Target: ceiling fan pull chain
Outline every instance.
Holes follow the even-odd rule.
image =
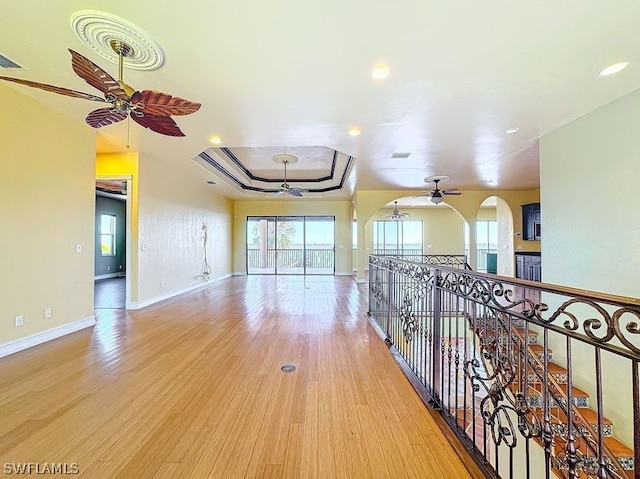
[[[127,137],[126,148],[129,149],[130,147],[130,118],[128,115],[127,120]]]

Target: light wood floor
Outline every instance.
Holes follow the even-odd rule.
[[[294,277],[253,276],[232,278],[213,284],[208,288],[134,312],[100,310],[97,327],[0,359],[0,476],[6,462],[77,463],[81,478],[222,478],[467,478],[471,477],[366,319],[367,288],[346,277]],[[297,365],[295,372],[285,373],[279,368],[288,363]]]
[[[94,309],[124,309],[126,302],[125,283],[127,278],[123,277],[115,277],[117,278],[112,278],[96,280],[94,284]]]

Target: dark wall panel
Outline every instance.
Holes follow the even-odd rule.
[[[125,273],[126,269],[126,259],[125,255],[126,245],[126,202],[110,198],[96,195],[96,202],[95,231],[95,276],[119,273]],[[115,215],[116,219],[116,252],[115,256],[102,256],[101,251],[101,214]]]

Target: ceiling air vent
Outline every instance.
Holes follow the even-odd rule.
[[[405,159],[409,157],[411,153],[405,152],[396,152],[392,154],[391,158],[394,159]]]
[[[0,66],[1,68],[10,69],[20,69],[23,67],[9,59],[1,54],[0,55]]]

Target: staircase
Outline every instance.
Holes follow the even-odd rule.
[[[480,341],[483,351],[490,354],[482,354],[488,370],[495,370],[500,367],[494,360],[501,355],[509,355],[514,365],[515,376],[505,380],[503,375],[500,384],[515,397],[524,398],[526,414],[534,424],[544,425],[544,396],[545,368],[544,347],[539,344],[538,333],[527,327],[525,320],[509,318],[506,322],[494,317],[474,320],[475,327],[470,323]],[[550,451],[552,470],[558,477],[569,478],[567,455],[568,431],[567,410],[568,396],[568,373],[566,369],[553,361],[553,350],[547,349],[546,372],[548,410],[552,439]],[[572,404],[571,411],[575,438],[574,443],[578,459],[578,478],[598,478],[598,415],[588,393],[572,385],[571,392]],[[613,421],[602,417],[603,446],[609,471],[607,477],[634,478],[634,451],[615,438]],[[544,448],[541,432],[534,439]]]

